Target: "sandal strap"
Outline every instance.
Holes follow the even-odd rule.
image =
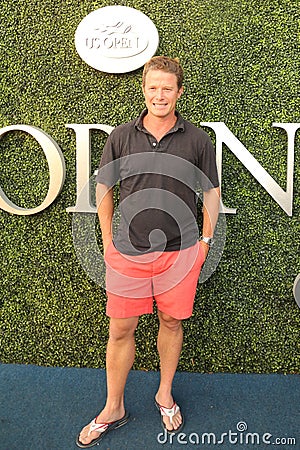
[[[163,406],[158,404],[160,409],[161,415],[163,416],[167,416],[170,418],[170,422],[172,425],[172,418],[178,413],[180,409],[178,405],[177,405],[175,401],[173,405],[171,408],[167,408]]]
[[[88,436],[89,436],[91,432],[95,431],[101,433],[105,431],[108,428],[109,424],[110,423],[96,423],[96,417],[95,420],[94,418],[90,424],[89,433],[88,431]]]

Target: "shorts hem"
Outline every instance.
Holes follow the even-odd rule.
[[[170,316],[171,317],[177,320],[182,320],[189,319],[192,315],[194,310],[183,313],[181,312],[178,314],[175,313],[175,314],[170,311],[165,310],[161,309],[158,308],[159,311]]]
[[[120,318],[120,319],[124,318],[139,317],[146,314],[153,314],[153,308],[151,308],[146,310],[135,312],[128,312],[124,311],[122,312],[110,311],[108,308],[106,311],[106,315],[111,318],[116,318],[116,319]]]

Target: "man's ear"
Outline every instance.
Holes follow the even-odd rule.
[[[178,94],[178,100],[180,98],[184,91],[184,87],[183,86],[179,89]]]

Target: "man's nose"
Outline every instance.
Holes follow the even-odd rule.
[[[163,90],[162,88],[158,88],[156,92],[156,97],[159,99],[163,98]]]

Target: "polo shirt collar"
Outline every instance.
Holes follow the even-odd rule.
[[[181,131],[183,132],[185,129],[184,119],[183,118],[177,110],[175,112],[176,117],[177,115],[177,120],[174,126],[170,131],[174,132]],[[143,125],[143,120],[146,115],[148,111],[146,108],[145,110],[143,110],[139,117],[136,119],[135,123],[135,127],[140,131],[145,131],[145,129]]]

